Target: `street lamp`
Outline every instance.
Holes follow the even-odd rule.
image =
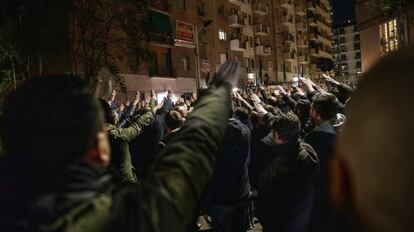
[[[200,60],[199,41],[199,34],[201,31],[203,29],[209,26],[212,22],[212,20],[205,20],[201,26],[197,25],[195,25],[195,50],[196,68],[196,88],[197,90],[201,89],[201,69]]]

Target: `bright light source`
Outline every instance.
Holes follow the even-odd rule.
[[[255,79],[255,73],[248,73],[247,75],[248,79],[253,80]]]

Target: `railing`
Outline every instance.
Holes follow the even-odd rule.
[[[149,40],[152,42],[162,43],[165,44],[172,45],[174,44],[174,40],[172,35],[167,33],[151,32],[149,34]]]
[[[259,13],[260,14],[265,15],[269,13],[269,9],[267,5],[263,3],[259,2],[254,4],[253,5],[253,10],[255,13]]]
[[[258,24],[254,26],[254,32],[260,34],[266,34],[270,33],[270,26],[266,24]]]
[[[229,18],[229,24],[230,26],[235,25],[239,25],[244,26],[245,24],[245,18],[243,18],[243,16],[235,14],[236,15],[230,15]]]

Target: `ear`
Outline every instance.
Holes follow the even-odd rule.
[[[334,206],[339,209],[345,209],[352,205],[352,190],[350,178],[350,174],[347,166],[344,161],[337,158],[333,158],[330,162],[330,192],[331,200]]]
[[[107,167],[110,163],[110,147],[107,135],[105,132],[99,132],[96,136],[96,141],[93,146],[89,149],[88,156],[87,160],[92,163],[93,166]]]

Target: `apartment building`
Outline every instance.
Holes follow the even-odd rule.
[[[399,9],[393,9],[389,7],[385,7],[384,4],[391,4],[387,1],[367,0],[357,0],[357,17],[358,27],[360,31],[361,43],[361,49],[362,71],[364,73],[368,71],[382,56],[414,42],[414,4],[409,1],[399,1],[397,4],[401,4],[404,2],[407,4]],[[391,9],[387,13],[384,9]]]
[[[361,58],[360,38],[360,34],[357,26],[355,21],[347,21],[341,23],[335,24],[333,30],[334,34],[333,38],[334,42],[335,58],[335,73],[337,77],[346,82],[351,83],[355,82],[359,77],[362,71]]]
[[[201,86],[205,86],[205,79],[212,74],[229,58],[237,58],[242,64],[242,82],[264,80],[265,76],[269,77],[269,81],[274,83],[288,81],[299,76],[318,78],[325,59],[333,60],[331,20],[331,8],[329,0],[151,0],[150,9],[151,25],[153,29],[150,38],[149,49],[153,58],[148,65],[142,65],[133,57],[129,57],[121,71],[126,80],[129,94],[131,97],[136,89],[146,93],[152,89],[164,93],[169,89],[181,94],[193,92],[196,88],[197,76],[199,71]],[[195,49],[197,44],[199,49]]]

